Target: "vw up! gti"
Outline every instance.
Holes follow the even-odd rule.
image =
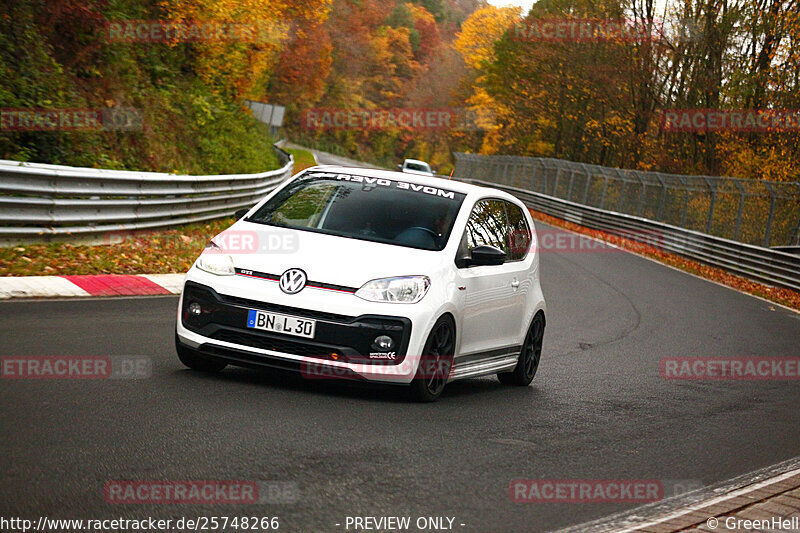
[[[176,346],[179,359],[193,370],[220,372],[227,364],[295,370],[310,378],[348,378],[407,385],[414,399],[435,401],[449,381],[495,373],[503,384],[526,386],[532,382],[540,361],[546,309],[541,287],[534,224],[528,211],[518,199],[502,191],[443,179],[381,170],[322,166],[309,168],[280,185],[230,227],[212,239],[187,274],[177,312]]]

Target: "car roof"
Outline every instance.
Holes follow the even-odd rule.
[[[460,181],[431,176],[413,174],[374,168],[351,167],[334,165],[319,165],[306,169],[306,172],[317,171],[331,172],[388,179],[422,185],[430,186],[474,196],[494,196],[509,200],[520,201],[511,195],[498,189],[465,183]]]
[[[420,160],[407,158],[404,162],[407,163],[416,163],[421,164],[428,165],[428,163],[424,161]]]

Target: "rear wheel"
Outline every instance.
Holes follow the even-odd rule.
[[[434,326],[426,342],[415,377],[410,386],[411,397],[420,402],[431,402],[436,400],[443,391],[451,370],[455,348],[455,327],[452,319],[448,315],[439,319]]]
[[[532,381],[537,371],[541,355],[545,323],[542,313],[537,313],[532,322],[526,337],[516,366],[511,372],[501,373],[497,374],[499,381],[504,384],[519,386],[528,386]]]
[[[227,365],[225,362],[204,357],[194,350],[180,343],[176,335],[175,339],[176,351],[181,362],[190,369],[205,372],[218,372],[224,369]]]

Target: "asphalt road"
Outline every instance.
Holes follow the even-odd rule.
[[[800,356],[800,315],[621,251],[542,251],[543,286],[549,307],[542,365],[531,388],[504,388],[493,377],[451,383],[438,403],[409,404],[400,390],[327,383],[229,367],[219,375],[203,375],[182,368],[173,351],[174,297],[0,303],[1,355],[143,355],[153,359],[153,377],[140,380],[0,380],[0,516],[87,518],[218,515],[279,516],[282,531],[342,531],[347,515],[455,516],[455,530],[473,532],[542,531],[579,523],[632,506],[617,504],[515,504],[508,499],[508,486],[511,479],[635,479],[690,480],[710,484],[800,455],[800,386],[797,381],[667,381],[659,375],[660,358],[680,356]],[[107,480],[269,480],[297,482],[300,497],[296,503],[259,505],[112,505],[105,502],[102,491]]]
[[[336,165],[354,167],[361,167],[372,168],[369,164],[341,156],[302,146],[291,143],[287,143],[286,146],[290,148],[297,148],[307,150],[312,152],[319,165]]]

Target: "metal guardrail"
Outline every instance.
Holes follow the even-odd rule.
[[[196,176],[72,167],[0,160],[0,240],[26,242],[69,236],[89,235],[163,227],[227,216],[244,207],[250,207],[281,182],[291,176],[294,162],[291,155],[276,147],[282,169],[254,174]]]
[[[655,246],[662,250],[680,255],[708,265],[714,266],[759,282],[800,291],[800,255],[747,244],[674,226],[640,217],[600,209],[565,200],[540,193],[481,180],[458,178],[468,182],[500,189],[516,196],[531,208],[546,214],[590,228],[610,233],[617,236]]]
[[[555,159],[517,156],[484,156],[476,154],[456,153],[456,175],[466,178],[473,178],[533,191],[585,205],[641,217],[739,242],[767,247],[800,245],[800,183],[708,176],[690,176],[604,167]]]

